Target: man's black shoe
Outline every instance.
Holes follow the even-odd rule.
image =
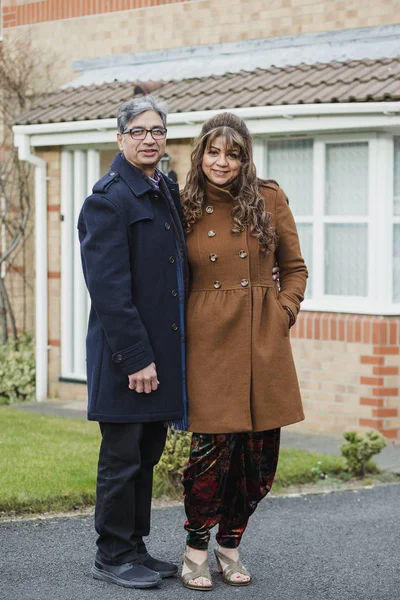
[[[92,569],[92,574],[94,578],[118,585],[123,587],[132,588],[149,588],[157,586],[161,581],[161,577],[159,573],[147,567],[137,560],[120,565],[112,565],[100,562],[97,558]]]
[[[148,552],[142,554],[138,554],[138,559],[142,565],[150,569],[159,573],[163,579],[177,574],[179,568],[175,564],[157,559],[152,557]]]

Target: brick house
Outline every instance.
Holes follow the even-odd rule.
[[[174,170],[183,184],[189,161],[191,139],[197,134],[203,121],[220,109],[231,109],[245,118],[254,136],[256,166],[259,174],[277,179],[288,194],[298,226],[303,252],[310,271],[309,286],[301,315],[291,335],[307,418],[298,428],[329,431],[376,428],[393,440],[400,440],[400,49],[399,0],[392,0],[379,6],[357,0],[350,2],[311,0],[278,0],[271,9],[262,0],[194,0],[190,2],[159,0],[130,0],[67,2],[52,0],[3,2],[3,36],[15,36],[29,28],[36,49],[63,57],[57,83],[63,86],[19,118],[14,132],[21,159],[33,162],[36,172],[36,327],[39,401],[50,395],[66,399],[86,398],[84,346],[88,301],[81,273],[75,226],[80,206],[95,180],[106,171],[115,152],[115,115],[118,104],[145,90],[149,80],[170,107],[167,153],[163,168]]]

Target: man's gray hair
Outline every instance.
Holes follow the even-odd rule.
[[[168,111],[166,103],[153,95],[146,95],[144,96],[132,99],[122,104],[119,109],[117,116],[118,131],[122,134],[127,128],[130,122],[139,115],[147,111],[155,111],[160,115],[164,127],[166,127],[166,123]]]

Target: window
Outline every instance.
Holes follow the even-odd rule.
[[[394,226],[393,239],[394,237],[393,260],[393,301],[400,304],[400,223],[396,223]]]
[[[364,217],[368,217],[369,196],[368,191],[368,142],[360,143],[338,143],[325,145],[325,191],[324,198],[325,246],[324,269],[324,293],[330,295],[353,296],[368,296],[368,225],[365,221],[359,222]]]
[[[393,226],[393,301],[400,304],[400,137],[394,138],[394,182],[393,205],[393,217],[394,221]]]
[[[267,176],[279,182],[288,197],[291,209],[296,218],[303,256],[310,271],[312,273],[313,252],[313,140],[303,139],[305,140],[288,140],[272,141],[268,143],[267,160]],[[313,280],[310,276],[306,292],[306,298],[311,298]]]
[[[394,139],[394,192],[393,225],[390,224],[385,206],[389,207],[390,195],[381,184],[384,179],[389,179],[391,167],[379,156],[384,143],[387,150],[393,142],[393,138],[369,134],[352,135],[344,134],[298,138],[272,139],[265,142],[264,172],[267,177],[277,180],[287,194],[297,224],[302,251],[310,274],[304,308],[311,310],[383,313],[397,311],[390,309],[400,302],[400,137]],[[390,284],[379,279],[379,265],[384,262],[393,268],[393,293],[389,290]],[[385,237],[391,238],[390,229],[393,226],[393,251],[390,257]]]
[[[303,140],[287,140],[268,142],[268,165],[267,172],[269,176],[275,179],[279,182],[282,181],[285,192],[289,199],[291,208],[296,216],[311,216],[313,212],[313,140]]]

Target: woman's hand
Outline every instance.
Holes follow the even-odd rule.
[[[157,390],[159,383],[157,376],[156,368],[154,363],[152,363],[140,371],[135,373],[128,376],[129,382],[128,388],[138,393],[150,393],[153,391]]]
[[[277,265],[273,267],[272,273],[272,277],[273,281],[275,281],[279,280],[280,275],[279,266]]]

